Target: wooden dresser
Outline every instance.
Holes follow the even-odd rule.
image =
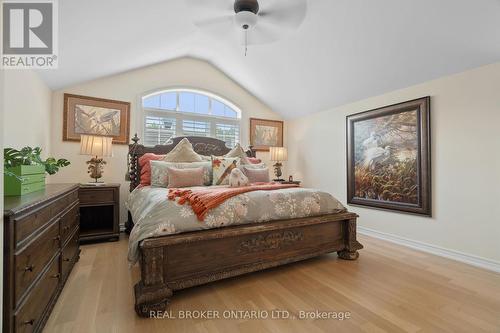
[[[45,190],[25,195],[21,197],[5,197],[4,204],[4,278],[3,315],[3,332],[41,332],[72,268],[79,257],[79,213],[78,184],[48,184]]]

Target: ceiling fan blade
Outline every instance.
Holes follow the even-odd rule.
[[[262,3],[262,8],[259,12],[259,21],[265,21],[279,26],[286,30],[289,29],[295,29],[300,26],[305,18],[307,10],[307,0],[291,0],[281,1],[275,0]]]
[[[276,41],[283,37],[283,36],[287,31],[282,29],[279,25],[272,24],[267,22],[259,21],[257,25],[251,29],[248,30],[247,41],[248,45],[255,45],[269,43]],[[244,33],[243,35],[243,45],[244,43]]]
[[[209,27],[210,29],[221,24],[225,24],[226,17],[231,17],[234,15],[234,11],[232,7],[235,3],[231,0],[185,0],[189,10],[190,18],[197,27],[204,28]]]
[[[221,24],[227,25],[232,24],[233,20],[232,16],[229,16],[225,15],[227,16],[222,16],[197,20],[194,21],[194,24],[201,28],[211,27],[217,25],[223,25]]]
[[[194,11],[199,12],[203,12],[207,15],[220,14],[224,14],[228,11],[234,14],[234,10],[233,8],[234,4],[234,0],[185,0],[186,4]]]

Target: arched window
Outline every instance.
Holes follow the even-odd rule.
[[[234,147],[239,141],[241,112],[236,106],[220,97],[209,93],[190,89],[174,89],[160,91],[142,97],[142,105],[144,113],[144,144],[150,146],[163,144],[173,137],[178,136],[201,136],[214,137],[224,141],[228,147]]]

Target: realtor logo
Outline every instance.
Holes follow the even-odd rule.
[[[7,0],[2,3],[3,8],[2,63],[1,61],[2,68],[14,68],[18,69],[25,68],[57,68],[57,11],[56,0],[30,0],[32,1]]]

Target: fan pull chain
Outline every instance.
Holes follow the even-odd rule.
[[[245,29],[245,58],[247,55],[247,41],[248,33],[248,29]]]

